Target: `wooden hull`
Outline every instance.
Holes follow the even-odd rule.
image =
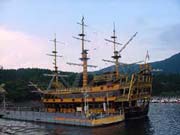
[[[126,120],[133,119],[140,119],[146,117],[148,113],[149,109],[149,104],[144,107],[145,108],[138,107],[130,109],[126,109],[125,112],[125,118]]]

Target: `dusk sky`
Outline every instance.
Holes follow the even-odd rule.
[[[46,54],[51,52],[53,48],[53,43],[48,40],[54,39],[54,34],[55,32],[58,40],[66,44],[58,44],[57,46],[59,54],[64,56],[58,59],[58,66],[60,70],[69,71],[82,71],[81,67],[76,67],[67,65],[66,62],[82,63],[78,60],[81,56],[81,46],[80,41],[72,38],[72,36],[77,36],[80,32],[80,26],[76,23],[80,21],[83,15],[85,18],[85,22],[88,26],[85,30],[87,35],[86,38],[92,41],[84,45],[89,51],[89,57],[91,58],[88,62],[93,65],[97,65],[99,67],[95,69],[89,69],[90,71],[99,69],[111,65],[103,62],[102,59],[109,59],[110,61],[113,51],[113,47],[110,42],[109,44],[103,39],[108,38],[112,35],[113,25],[113,21],[115,23],[118,40],[119,42],[124,44],[135,32],[138,32],[137,36],[133,40],[122,53],[121,62],[131,63],[137,61],[144,60],[147,50],[149,51],[150,61],[155,61],[162,60],[180,52],[180,0],[113,0],[36,0],[0,0],[0,64],[5,68],[12,69],[31,67],[46,68],[53,69],[52,58],[47,56]],[[122,46],[118,46],[119,50]]]

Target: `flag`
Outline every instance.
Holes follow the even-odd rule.
[[[150,58],[148,51],[147,50],[146,59],[147,60],[151,59]]]

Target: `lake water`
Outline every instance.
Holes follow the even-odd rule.
[[[18,121],[6,120],[0,119],[0,135],[7,135],[11,134],[16,135],[180,135],[180,104],[162,104],[158,103],[160,104],[151,104],[150,106],[150,110],[147,118],[139,120],[133,120],[112,125],[104,127],[92,128],[77,127],[73,126],[69,126],[50,124],[42,124],[27,122]]]

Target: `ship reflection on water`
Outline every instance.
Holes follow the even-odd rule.
[[[138,120],[135,120],[126,122],[126,134],[124,135],[153,135],[154,133],[154,132],[151,121],[150,121],[149,117],[146,117],[146,118]]]
[[[154,133],[153,132],[150,121],[148,117],[144,118],[146,119],[131,121],[123,122],[118,124],[114,124],[109,126],[92,128],[88,128],[72,126],[67,126],[51,124],[34,124],[27,122],[12,121],[0,120],[1,122],[1,127],[0,125],[1,130],[1,134],[14,134],[18,135],[23,134],[32,135],[30,134],[47,135],[137,135],[151,135]]]
[[[49,126],[46,128],[52,129],[53,127],[53,132],[51,132],[51,134],[62,135],[153,135],[154,133],[153,129],[151,125],[151,123],[148,117],[145,118],[140,120],[138,120],[128,121],[117,124],[114,124],[109,126],[101,127],[91,128],[73,127],[62,126],[60,127],[57,125]]]

